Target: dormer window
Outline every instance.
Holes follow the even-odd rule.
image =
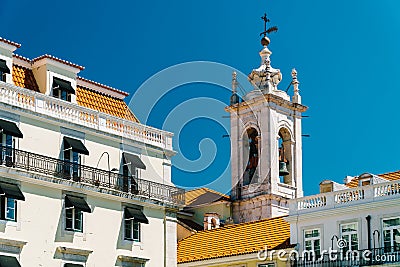
[[[11,73],[10,70],[7,65],[5,60],[0,59],[0,81],[5,82],[6,82],[6,74],[10,74]]]
[[[54,77],[53,79],[53,83],[52,88],[53,94],[52,92],[53,97],[59,98],[66,101],[71,102],[71,95],[76,93],[75,92],[75,91],[72,87],[70,82],[63,80],[59,78]]]

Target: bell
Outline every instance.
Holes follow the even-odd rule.
[[[289,173],[287,169],[287,165],[286,162],[282,161],[280,161],[279,164],[279,176],[284,176],[289,175]]]

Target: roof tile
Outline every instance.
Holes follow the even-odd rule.
[[[202,231],[185,238],[178,242],[178,248],[177,255],[179,263],[237,255],[258,252],[266,247],[272,250],[276,248],[282,249],[286,248],[293,247],[290,243],[290,225],[284,219],[284,217],[278,217],[263,220],[232,225],[206,231]]]

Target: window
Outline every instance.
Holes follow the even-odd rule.
[[[130,192],[134,194],[138,194],[138,185],[137,181],[139,177],[139,169],[146,169],[146,167],[142,161],[137,155],[131,154],[124,152],[123,155],[123,175],[122,188],[124,192]]]
[[[0,81],[5,82],[6,82],[6,74],[10,74],[11,73],[10,70],[7,65],[5,60],[1,59],[0,60]]]
[[[5,73],[0,70],[0,81],[5,82],[6,82],[6,73]]]
[[[383,235],[384,251],[387,252],[400,251],[400,217],[397,218],[383,219]]]
[[[66,263],[62,266],[67,267],[84,267],[84,265],[80,264]]]
[[[1,137],[2,153],[1,157],[1,161],[5,163],[7,167],[8,166],[12,166],[13,164],[13,153],[14,143],[13,136],[12,136],[8,134],[2,134]]]
[[[258,267],[275,267],[275,264],[273,263],[270,263],[266,264],[259,264]]]
[[[304,250],[307,251],[311,252],[311,255],[319,256],[321,253],[321,240],[320,229],[312,229],[310,230],[305,230],[304,233]]]
[[[59,98],[66,101],[71,102],[71,95],[74,94],[75,94],[75,90],[72,87],[70,82],[54,77],[53,80],[53,85],[52,87],[53,93],[52,93],[54,97]]]
[[[354,222],[355,223],[348,223],[340,225],[341,238],[346,241],[346,246],[342,248],[344,253],[345,253],[350,250],[351,251],[357,251],[358,249],[358,223]]]
[[[16,221],[17,219],[17,200],[21,200],[23,201],[26,199],[17,185],[4,182],[0,182],[0,211],[1,211],[0,215],[0,219],[5,220],[12,221]]]
[[[9,167],[13,166],[13,154],[14,146],[15,142],[14,137],[22,138],[24,136],[23,135],[15,123],[13,122],[8,121],[0,119],[0,145],[1,149],[0,164],[4,164]]]
[[[134,220],[130,219],[125,219],[125,239],[127,240],[140,241],[140,223]]]
[[[70,148],[66,148],[68,149],[64,149],[64,160],[66,163],[64,170],[66,175],[71,176],[76,179],[79,177],[79,166],[81,162],[81,160],[80,156],[78,152],[74,151]]]
[[[81,141],[79,140],[67,137],[64,137],[64,148],[62,169],[63,169],[64,177],[68,179],[72,176],[74,181],[80,181],[81,163],[81,154],[89,155],[89,152]]]
[[[83,232],[83,212],[86,212],[91,213],[91,209],[90,208],[86,202],[82,197],[67,195],[65,198],[65,229],[71,231],[79,232]]]
[[[124,239],[126,240],[137,241],[141,241],[141,223],[148,224],[148,220],[147,218],[142,211],[140,207],[126,207],[124,210]]]

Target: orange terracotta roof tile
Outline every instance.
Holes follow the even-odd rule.
[[[390,172],[382,174],[378,174],[378,176],[389,181],[391,181],[400,180],[400,170],[398,171]],[[354,177],[350,182],[345,185],[350,188],[354,188],[359,186],[359,182],[358,177]]]
[[[277,217],[253,222],[231,225],[207,231],[202,231],[185,238],[178,242],[177,258],[178,263],[182,263],[231,256],[258,252],[265,249],[265,245],[269,250],[293,247],[290,243],[290,225],[284,219],[284,217]]]
[[[136,122],[139,122],[135,116],[124,101],[120,99],[110,97],[106,95],[96,92],[84,87],[77,86],[76,95],[76,100],[78,105],[82,106],[102,112],[128,120]]]
[[[27,68],[16,65],[13,65],[12,70],[12,75],[14,84],[17,86],[39,92],[39,88],[33,74],[32,70]]]
[[[210,202],[213,202],[218,200],[223,199],[229,200],[231,198],[229,196],[213,190],[212,189],[204,188],[197,188],[199,189],[189,190],[191,191],[186,191],[185,196],[185,205],[191,205],[198,201],[201,197],[206,195],[206,194],[210,196]],[[212,196],[210,195],[214,195],[214,197]]]

